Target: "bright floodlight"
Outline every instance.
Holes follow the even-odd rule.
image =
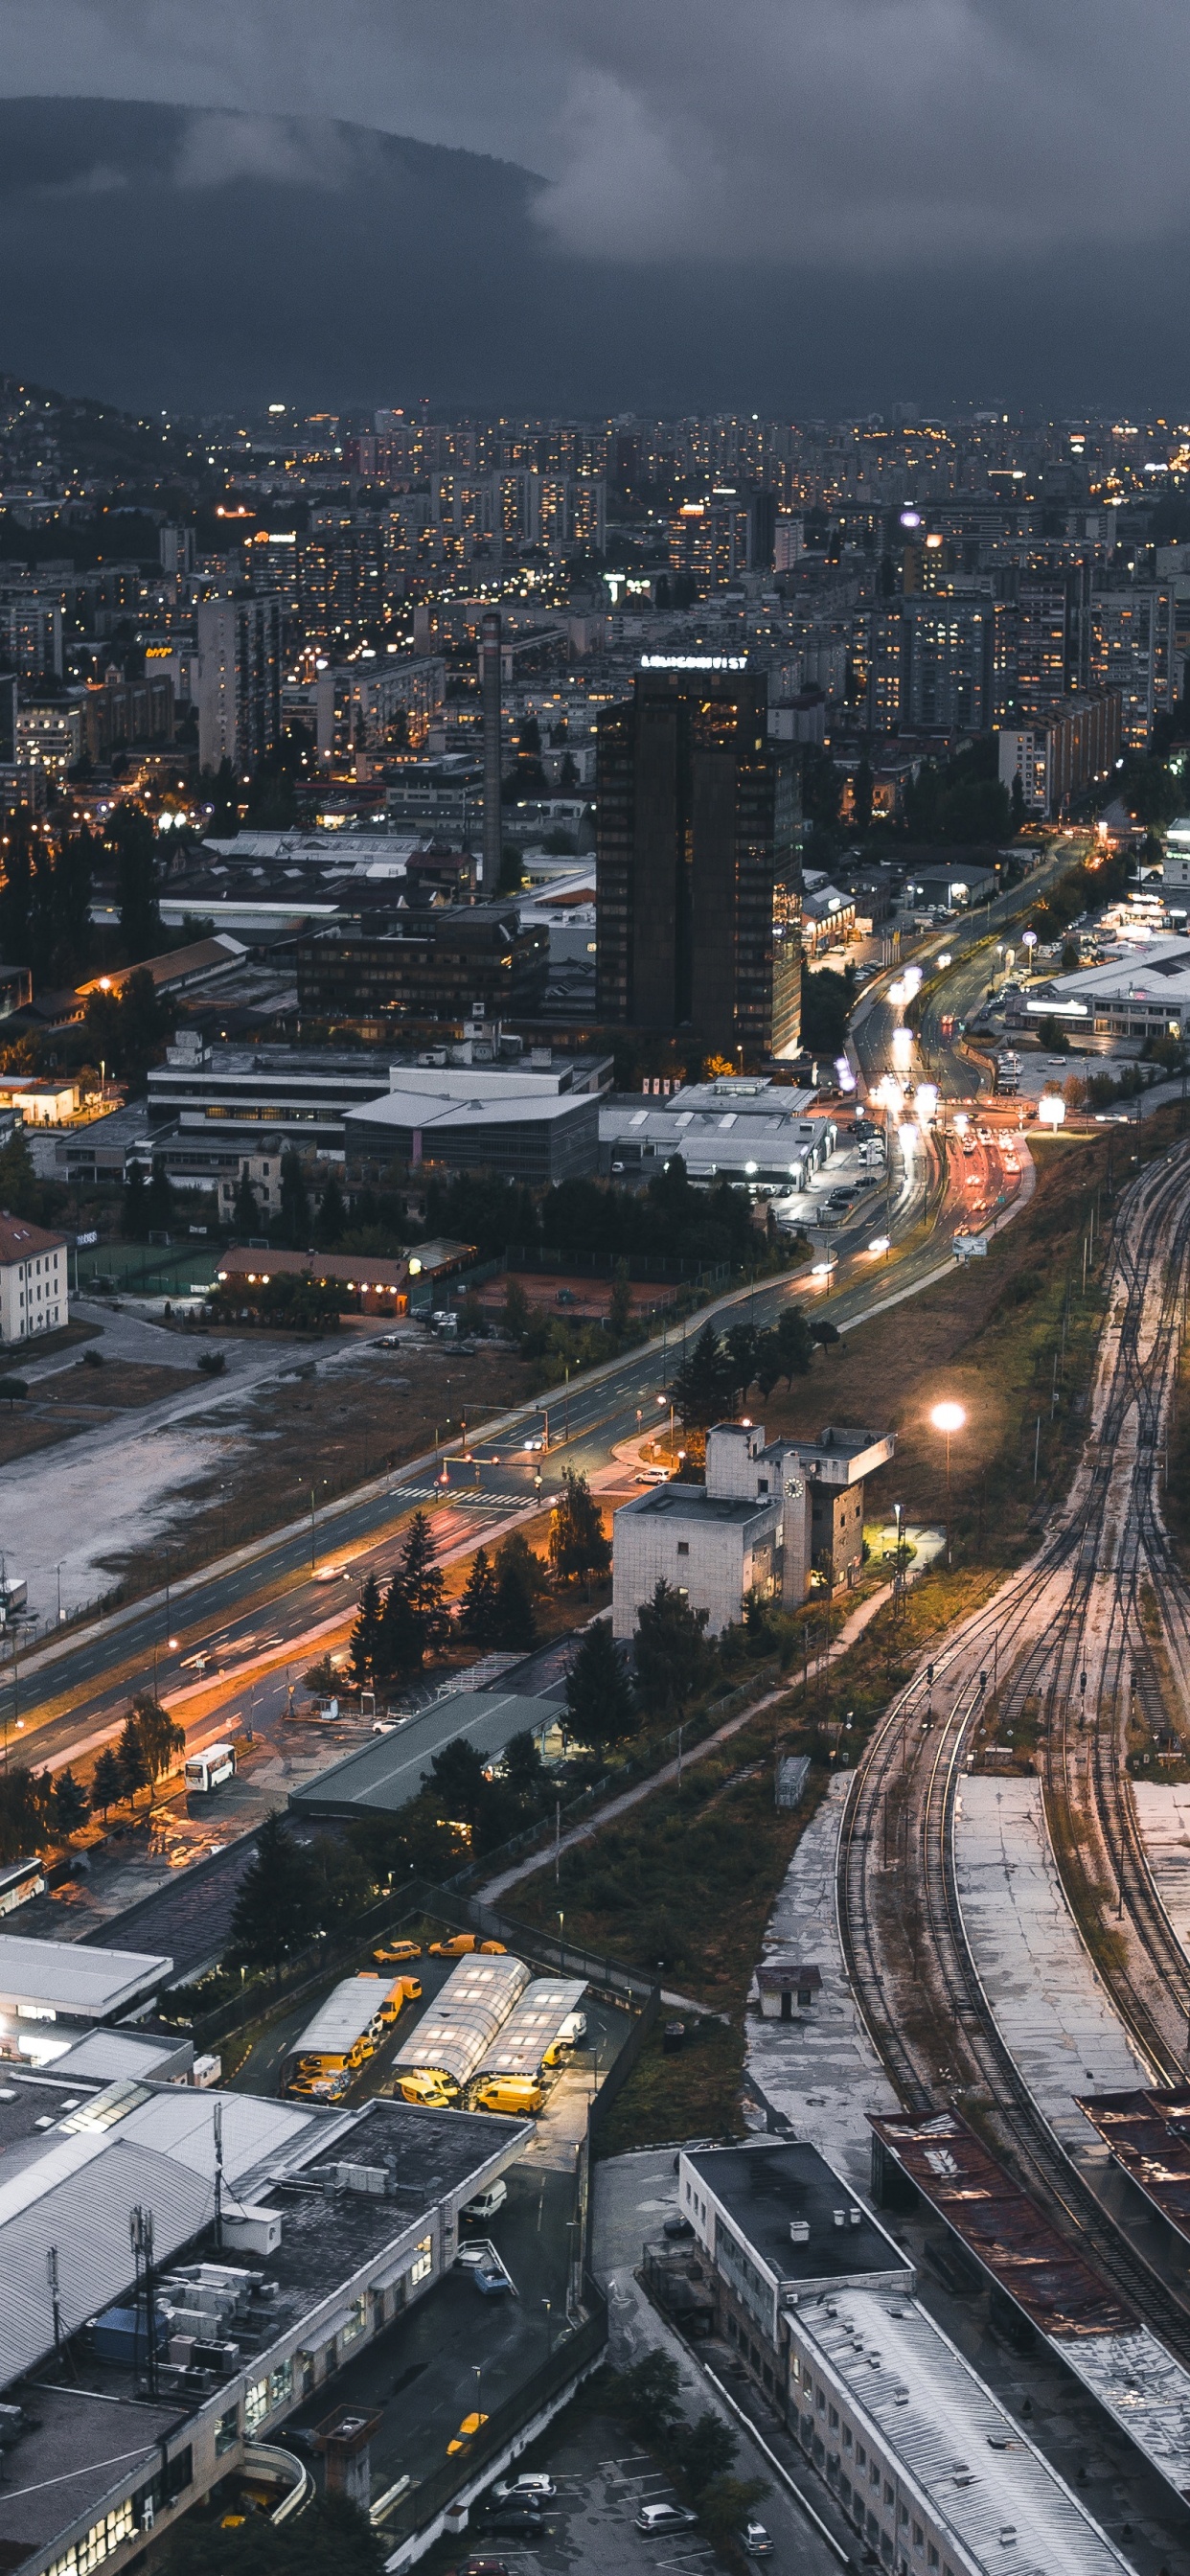
[[[934,1407],[931,1413],[931,1422],[936,1429],[948,1436],[961,1430],[964,1426],[967,1418],[964,1408],[953,1402],[943,1402]]]
[[[907,507],[901,511],[899,524],[906,529],[916,529],[922,525],[921,516],[913,507]]]
[[[1047,1095],[1041,1099],[1038,1109],[1038,1118],[1041,1123],[1054,1129],[1062,1125],[1065,1119],[1065,1104],[1063,1099],[1056,1095]]]
[[[904,1028],[898,1028],[892,1032],[891,1051],[894,1066],[898,1072],[904,1073],[909,1070],[912,1062],[913,1038],[911,1030]]]
[[[1030,929],[1023,932],[1023,945],[1031,950],[1037,946],[1038,940],[1036,932]]]
[[[930,1083],[918,1085],[915,1097],[915,1105],[919,1119],[924,1123],[935,1117],[938,1105],[938,1091],[936,1086]]]

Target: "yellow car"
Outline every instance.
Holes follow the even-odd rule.
[[[459,2434],[447,2444],[447,2456],[455,2455],[464,2449],[468,2440],[488,2421],[487,2413],[473,2412],[464,2417],[459,2428]]]
[[[414,1960],[421,1956],[421,1946],[411,1940],[402,1940],[376,1949],[373,1953],[374,1960],[382,1964],[400,1964]]]

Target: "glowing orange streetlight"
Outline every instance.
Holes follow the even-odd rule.
[[[951,1476],[950,1461],[952,1436],[963,1429],[967,1418],[965,1409],[953,1401],[945,1401],[933,1407],[930,1417],[933,1427],[944,1435],[946,1444],[946,1565],[949,1571],[951,1564]]]

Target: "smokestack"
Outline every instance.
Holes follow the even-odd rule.
[[[501,678],[501,619],[498,610],[483,613],[479,653],[483,718],[484,788],[481,889],[489,901],[496,893],[499,881],[502,849],[501,820],[501,719],[502,701]]]

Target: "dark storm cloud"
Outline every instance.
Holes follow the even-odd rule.
[[[991,400],[1073,410],[1105,403],[1190,404],[1190,367],[1176,333],[1190,260],[1190,176],[1182,140],[1190,19],[1167,0],[1135,0],[1125,18],[1103,0],[732,0],[342,0],[0,0],[0,365],[130,402],[216,407],[276,397],[357,403],[407,399],[576,411],[733,406],[827,412],[913,400],[932,410]]]
[[[341,119],[510,159],[547,175],[539,218],[567,251],[619,258],[709,256],[891,268],[908,260],[941,269],[965,257],[1036,255],[1095,242],[1145,242],[1182,226],[1190,193],[1182,139],[1190,18],[1170,0],[1134,0],[1126,14],[1102,0],[733,0],[560,0],[200,0],[2,0],[3,86],[7,94],[47,92],[178,102],[272,116]],[[261,123],[256,143],[266,169],[272,136]]]

